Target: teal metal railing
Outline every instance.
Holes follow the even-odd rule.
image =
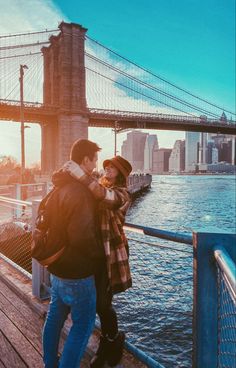
[[[194,292],[193,335],[194,344],[193,349],[193,367],[200,368],[235,368],[236,350],[235,338],[236,332],[236,310],[235,287],[236,241],[236,234],[198,232],[193,234],[194,258]]]
[[[136,232],[153,237],[186,244],[191,246],[189,250],[177,250],[184,252],[191,253],[193,247],[193,295],[194,299],[193,308],[193,368],[235,368],[236,354],[236,286],[235,275],[236,271],[235,267],[236,261],[236,234],[199,232],[191,234],[174,232],[127,223],[125,226],[126,231]],[[40,298],[45,296],[48,291],[48,273],[33,259],[32,282],[34,295]],[[144,353],[133,345],[128,343],[126,348],[133,352],[142,361],[148,366],[158,368],[163,367],[148,355]],[[33,224],[39,201],[31,203],[22,201],[14,202],[9,197],[9,203],[20,208],[24,206],[32,209],[32,224]],[[155,244],[142,241],[143,245],[148,245],[164,247],[170,249],[174,249],[168,243],[168,246]],[[0,207],[2,199],[6,205],[7,197],[0,198]],[[1,244],[1,235],[4,234],[4,228],[0,234],[0,246]],[[138,238],[133,240],[139,242]],[[14,234],[11,231],[10,236]]]
[[[216,260],[217,270],[218,294],[218,367],[221,368],[227,367],[232,368],[236,367],[236,265],[224,247],[216,247],[214,254]]]

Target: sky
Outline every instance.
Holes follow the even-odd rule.
[[[44,29],[55,29],[62,20],[81,24],[88,29],[89,36],[127,58],[178,85],[202,97],[235,111],[235,0],[121,0],[117,1],[113,0],[10,0],[0,0],[1,13],[0,18],[0,35],[5,34]],[[0,155],[9,154],[20,160],[20,125],[12,122],[0,123]],[[26,140],[26,162],[27,166],[40,160],[40,148],[41,144],[40,127],[35,124],[27,124],[31,128],[25,130]],[[112,156],[114,152],[113,139],[113,134],[110,130],[100,129],[89,129],[89,138],[98,142],[103,149],[101,158]],[[172,148],[176,139],[184,139],[184,132],[158,131],[152,130],[150,134],[157,134],[160,147]],[[127,134],[119,134],[118,139],[118,148],[119,154],[121,144]]]

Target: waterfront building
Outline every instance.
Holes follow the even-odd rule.
[[[199,163],[202,164],[206,164],[207,162],[207,133],[201,132],[200,134],[199,151]]]
[[[211,134],[210,136],[212,141],[215,143],[215,146],[218,150],[218,162],[226,162],[231,164],[235,164],[235,137],[230,135],[216,134]]]
[[[215,145],[215,144],[214,140],[209,140],[207,143],[207,149],[206,162],[207,164],[218,163],[218,149]]]
[[[157,136],[155,135],[147,135],[144,150],[144,172],[147,173],[152,173],[153,171],[153,153],[154,149],[158,150],[158,143]]]
[[[236,137],[233,137],[232,140],[232,152],[231,161],[233,165],[236,165]]]
[[[181,172],[185,170],[185,141],[183,140],[177,140],[174,145],[173,149],[170,155],[169,162],[169,171],[172,172]]]
[[[218,148],[219,152],[219,162],[224,162],[231,163],[232,161],[232,140],[227,140],[229,141],[223,142],[221,143]]]
[[[128,155],[129,155],[128,148],[128,143],[126,139],[124,142],[123,140],[123,143],[121,147],[121,156],[129,160]]]
[[[208,164],[207,167],[207,172],[212,173],[221,173],[236,174],[236,166],[228,163],[221,162],[221,163],[212,164]]]
[[[212,140],[208,140],[207,145],[207,153],[206,162],[207,164],[211,164],[212,162],[212,154],[214,146],[214,141]]]
[[[211,163],[214,164],[218,163],[219,161],[218,149],[215,147],[213,147],[212,150],[212,158]]]
[[[144,171],[144,151],[146,140],[147,135],[148,137],[148,133],[144,133],[140,131],[134,130],[133,131],[128,133],[127,135],[127,139],[124,141],[122,146],[121,151],[122,156],[128,160],[131,164],[133,168],[133,172],[138,171]]]
[[[196,132],[186,132],[185,147],[185,171],[188,172],[195,172],[196,170],[196,166],[198,162],[198,149],[200,137],[200,133]]]
[[[168,173],[169,171],[169,160],[172,150],[173,149],[159,148],[161,149],[155,148],[154,147],[153,154],[153,166],[152,173],[155,174],[161,174]]]

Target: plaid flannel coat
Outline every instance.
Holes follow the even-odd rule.
[[[122,187],[115,187],[107,188],[101,185],[98,180],[89,175],[85,174],[78,164],[72,161],[68,161],[64,166],[64,170],[68,171],[73,177],[77,179],[90,189],[96,199],[100,201],[99,208],[99,213],[102,237],[106,258],[108,277],[111,289],[114,294],[124,291],[132,286],[132,281],[128,257],[128,243],[123,228],[125,220],[125,216],[130,204],[130,196],[126,188]]]
[[[113,294],[121,292],[132,286],[132,282],[128,257],[128,243],[123,228],[126,213],[130,203],[130,198],[126,188],[114,187],[109,189],[115,192],[117,196],[119,196],[123,204],[117,210],[107,209],[105,199],[100,205],[100,213],[102,237],[107,261],[107,266],[108,276]]]

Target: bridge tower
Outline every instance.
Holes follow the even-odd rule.
[[[79,25],[72,23],[70,24],[63,22],[59,26],[60,31],[59,35],[50,37],[50,46],[42,48],[44,60],[44,82],[43,91],[44,105],[50,107],[50,105],[57,109],[57,117],[56,121],[51,121],[41,124],[42,130],[42,149],[41,153],[42,171],[44,173],[50,174],[56,169],[60,167],[69,157],[70,147],[75,140],[81,138],[88,138],[88,124],[86,98],[85,75],[85,66],[84,49],[86,29]]]

